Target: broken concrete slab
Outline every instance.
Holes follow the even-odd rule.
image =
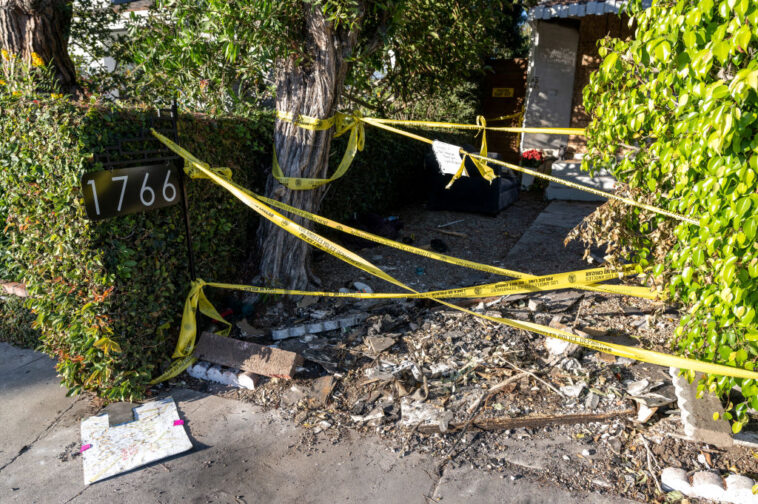
[[[265,376],[281,378],[292,378],[297,368],[303,364],[303,358],[298,354],[272,347],[264,346],[217,335],[206,331],[201,335],[194,353],[197,358],[213,363]]]
[[[259,381],[261,376],[247,372],[243,372],[233,369],[223,369],[219,366],[206,361],[199,361],[187,368],[187,373],[196,379],[212,381],[224,385],[248,389],[253,390]]]
[[[670,491],[675,490],[688,497],[735,504],[758,504],[758,495],[752,494],[752,488],[756,483],[750,478],[745,476],[732,474],[723,479],[719,474],[708,471],[698,471],[690,477],[686,471],[679,468],[667,467],[662,471],[661,480],[664,490]]]
[[[697,398],[697,382],[701,375],[699,373],[692,384],[683,376],[679,375],[679,370],[675,368],[669,368],[675,390],[677,401],[680,411],[685,434],[690,440],[711,444],[718,447],[727,448],[733,445],[733,439],[730,425],[723,417],[724,410],[720,400],[713,394],[707,391],[702,398]],[[714,413],[718,413],[718,420],[714,419]]]
[[[274,330],[271,333],[272,339],[279,340],[304,336],[308,334],[313,334],[347,328],[360,324],[366,318],[366,314],[361,313],[338,319],[322,321],[304,325]]]
[[[369,353],[373,356],[377,356],[394,345],[396,341],[394,338],[385,336],[370,336],[365,338],[365,342],[369,349]]]

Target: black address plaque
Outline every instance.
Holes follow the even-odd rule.
[[[92,220],[99,220],[121,215],[130,214],[169,206],[179,203],[181,199],[180,191],[179,172],[176,167],[169,164],[155,165],[86,173],[80,177],[87,217]]]

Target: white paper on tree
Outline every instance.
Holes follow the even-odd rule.
[[[165,399],[146,403],[134,409],[134,421],[116,426],[110,427],[107,414],[87,418],[81,422],[82,453],[85,484],[90,484],[109,477],[191,449],[192,444],[187,435],[173,399],[170,397]]]
[[[435,140],[432,145],[433,151],[437,160],[441,173],[455,175],[458,171],[462,162],[462,159],[460,153],[460,147],[455,145]],[[463,175],[467,175],[464,169]]]

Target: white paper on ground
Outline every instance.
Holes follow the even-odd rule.
[[[434,140],[432,145],[433,151],[438,162],[441,173],[455,175],[459,169],[462,161],[460,153],[460,147],[455,145],[435,140]],[[466,176],[467,174],[464,169],[463,175]]]
[[[81,426],[82,447],[90,446],[82,452],[85,484],[89,484],[109,477],[191,449],[192,444],[187,435],[183,424],[174,425],[180,420],[174,400],[170,397],[165,399],[146,403],[134,410],[135,420],[121,425],[110,427],[107,414],[91,417],[82,421]]]

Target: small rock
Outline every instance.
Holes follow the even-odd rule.
[[[585,407],[590,410],[595,410],[599,404],[599,400],[600,400],[599,396],[591,392],[589,393],[585,402]]]
[[[580,396],[582,392],[586,387],[586,385],[583,381],[579,383],[574,385],[567,385],[559,388],[561,392],[568,397],[572,398],[576,398]]]
[[[357,281],[353,283],[353,287],[359,292],[366,293],[372,293],[374,292],[371,287],[366,284],[362,282],[357,282]]]
[[[527,307],[529,311],[536,312],[541,311],[543,310],[545,305],[542,301],[532,298],[528,301]]]
[[[351,419],[356,423],[381,422],[385,416],[382,408],[378,407],[373,409],[366,415],[351,415]]]
[[[637,417],[637,421],[640,423],[645,423],[652,418],[653,415],[657,412],[658,408],[656,407],[649,407],[643,403],[638,403],[639,407]]]

